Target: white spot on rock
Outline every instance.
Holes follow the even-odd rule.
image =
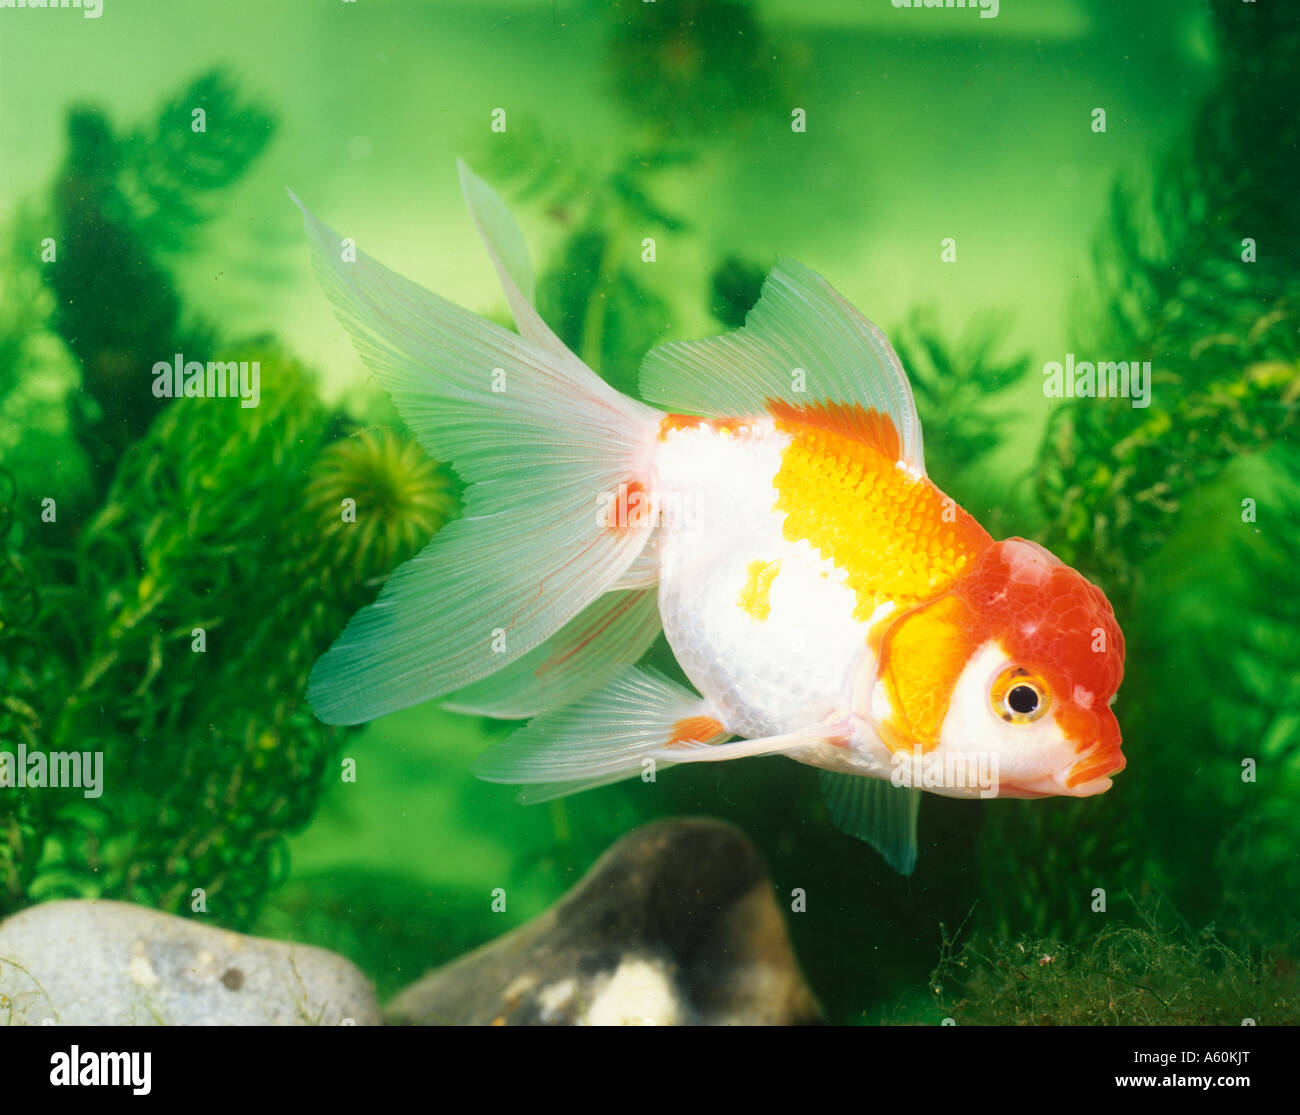
[[[216,957],[210,950],[202,949],[196,956],[193,971],[195,978],[202,983],[209,983],[214,981],[219,975]]]
[[[510,983],[503,993],[503,997],[509,1007],[531,992],[538,982],[537,975],[530,973],[523,973]]]
[[[642,959],[625,958],[596,995],[582,1020],[589,1025],[675,1025],[681,1021],[681,1008],[671,982],[661,966]]]
[[[542,989],[537,995],[542,1021],[553,1022],[573,1001],[577,988],[577,981],[572,978],[567,978]],[[515,984],[521,982],[516,979]]]
[[[132,983],[142,987],[149,988],[157,986],[160,981],[146,954],[146,946],[144,940],[137,940],[132,943],[130,958],[127,967],[127,973]]]

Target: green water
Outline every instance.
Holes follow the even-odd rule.
[[[935,1020],[945,1012],[929,985],[945,929],[1089,944],[1107,926],[1157,921],[1194,932],[1211,923],[1242,956],[1279,956],[1295,945],[1300,739],[1293,557],[1300,551],[1292,421],[1297,394],[1295,128],[1251,113],[1298,57],[1295,17],[1222,4],[1005,1],[992,20],[967,10],[896,11],[887,0],[769,0],[753,4],[482,0],[478,2],[103,0],[103,12],[0,10],[0,298],[0,463],[17,478],[9,550],[63,620],[41,651],[63,665],[20,695],[35,713],[0,722],[0,743],[28,728],[47,743],[88,724],[116,742],[137,796],[15,811],[0,914],[48,896],[109,894],[183,911],[194,872],[242,873],[247,899],[217,921],[339,948],[388,991],[545,910],[621,833],[654,816],[708,815],[736,823],[760,846],[783,910],[797,887],[810,899],[786,920],[808,979],[834,1021]],[[280,758],[309,714],[293,686],[336,633],[250,635],[242,670],[186,685],[243,687],[249,708],[267,709],[269,767],[233,721],[217,730],[144,712],[175,686],[174,654],[200,619],[219,634],[246,596],[308,609],[320,584],[344,577],[325,549],[314,563],[267,559],[257,547],[288,525],[268,519],[224,552],[219,528],[203,546],[224,573],[185,583],[191,610],[167,614],[101,700],[110,637],[79,633],[76,615],[117,617],[154,582],[177,578],[184,536],[151,567],[142,510],[115,468],[148,419],[115,447],[94,414],[113,359],[147,383],[138,352],[196,334],[219,348],[264,337],[314,374],[322,444],[360,427],[397,425],[311,275],[301,221],[284,188],[395,271],[498,321],[507,310],[458,191],[458,156],[502,190],[531,243],[544,315],[589,307],[598,262],[581,235],[603,235],[611,271],[603,338],[560,333],[621,387],[649,345],[723,331],[710,280],[728,256],[761,273],[782,253],[812,266],[919,360],[918,312],[950,362],[935,362],[938,391],[922,408],[933,478],[994,532],[1040,538],[1108,590],[1129,642],[1129,675],[1117,706],[1130,766],[1103,801],[969,803],[926,797],[916,875],[905,880],[829,822],[811,771],[774,757],[673,772],[653,798],[622,785],[531,808],[469,774],[470,761],[503,727],[419,706]],[[182,174],[167,206],[127,171],[166,163],[166,133],[194,142],[188,103],[162,107],[210,70],[236,92],[210,101],[206,136],[227,143],[222,107],[258,105],[257,142],[179,216],[194,180]],[[1155,403],[1146,413],[1083,402],[1064,451],[1039,369],[1072,353],[1155,360]],[[1178,205],[1133,208],[1152,279],[1129,287],[1098,276],[1097,257],[1131,279],[1140,269],[1107,240],[1119,181]],[[69,166],[68,111],[91,105],[120,145],[76,172]],[[294,805],[265,804],[255,826],[213,804],[261,780]],[[213,477],[254,519],[278,473]],[[130,331],[132,311],[166,298],[180,306],[173,332]],[[178,823],[195,800],[210,825],[139,847],[129,833]],[[247,752],[220,786],[202,779],[203,747]],[[113,549],[138,554],[89,586],[74,568]],[[40,676],[17,642],[0,645],[1,681],[18,697],[18,661]],[[76,264],[108,285],[59,286],[49,268]],[[58,534],[40,534],[41,498],[66,507]],[[195,791],[153,814],[148,803],[193,776]],[[38,622],[13,608],[13,581],[5,636]],[[61,262],[35,264],[46,236],[58,242]],[[1095,887],[1111,896],[1107,915],[1090,909]],[[179,248],[163,244],[169,221],[186,232]],[[1259,263],[1242,262],[1242,238],[1258,243]],[[496,887],[511,897],[505,914],[488,907]],[[1092,311],[1123,305],[1128,325]]]

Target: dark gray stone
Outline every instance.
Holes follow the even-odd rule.
[[[511,933],[423,977],[389,1002],[384,1015],[391,1024],[561,1024],[802,1024],[823,1022],[822,1011],[800,974],[766,871],[750,841],[735,827],[705,818],[654,822],[633,831],[609,849],[575,887],[549,911]]]

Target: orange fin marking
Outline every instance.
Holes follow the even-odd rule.
[[[716,737],[728,734],[724,726],[718,720],[705,716],[695,716],[682,719],[674,724],[672,734],[666,745],[670,745],[687,742],[708,742]]]
[[[533,670],[534,676],[543,681],[548,673],[564,663],[587,647],[590,643],[602,635],[616,622],[625,615],[636,601],[630,594],[619,607],[604,618],[603,622],[593,630],[587,631],[579,642],[565,652],[553,654]]]

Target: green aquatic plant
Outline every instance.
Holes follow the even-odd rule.
[[[538,306],[562,340],[619,391],[636,395],[641,355],[661,339],[670,316],[669,304],[640,281],[610,232],[597,227],[577,231],[567,240],[559,257],[542,275],[538,283]]]
[[[1296,425],[1295,401],[1300,394],[1300,346],[1295,345],[1296,313],[1290,305],[1279,301],[1241,336],[1219,332],[1205,335],[1186,352],[1153,363],[1152,403],[1147,409],[1117,408],[1117,414],[1095,405],[1073,406],[1057,411],[1040,460],[1039,487],[1043,504],[1054,511],[1047,530],[1053,546],[1067,561],[1070,554],[1129,596],[1138,591],[1143,566],[1179,528],[1183,509],[1236,459],[1264,451]]]
[[[1300,29],[1286,15],[1216,0],[1211,9],[1218,42],[1219,79],[1192,119],[1187,140],[1169,151],[1146,186],[1117,186],[1095,255],[1095,287],[1086,301],[1076,352],[1152,365],[1149,407],[1115,399],[1058,402],[1039,455],[1035,484],[1047,546],[1106,587],[1127,634],[1127,673],[1117,706],[1130,765],[1103,799],[1062,803],[1010,803],[990,818],[980,850],[985,886],[994,897],[982,916],[1001,932],[1053,933],[1078,942],[1090,932],[1086,906],[1093,887],[1113,893],[1156,888],[1195,920],[1228,919],[1224,929],[1244,941],[1275,942],[1300,916],[1295,890],[1277,884],[1295,875],[1300,830],[1291,804],[1300,785],[1300,694],[1294,681],[1296,607],[1274,587],[1289,582],[1300,547],[1300,502],[1294,485],[1296,404],[1300,397],[1300,279],[1278,245],[1295,242],[1300,230],[1300,198],[1281,184],[1300,177],[1300,121],[1284,106],[1300,56]]]
[[[689,0],[658,7],[631,0],[620,0],[607,9],[611,22],[605,62],[608,82],[624,111],[646,128],[670,138],[712,138],[725,129],[743,126],[772,102],[776,87],[773,47],[752,5],[734,0]]]
[[[645,351],[663,338],[671,319],[671,304],[646,281],[645,239],[666,233],[684,233],[690,228],[685,218],[655,202],[651,185],[658,174],[693,161],[694,154],[677,148],[650,148],[582,156],[570,165],[566,141],[552,137],[535,122],[518,130],[508,141],[483,149],[481,165],[495,181],[508,186],[517,200],[531,200],[543,206],[548,217],[566,229],[564,241],[536,281],[539,310],[565,343],[620,391],[636,395],[638,365]]]
[[[991,505],[990,512],[980,517],[995,537],[1002,537],[1000,501],[986,499],[977,479],[981,463],[1003,440],[1010,419],[999,393],[1024,377],[1030,364],[1027,356],[1008,358],[998,355],[1009,322],[995,314],[983,315],[954,342],[947,341],[937,324],[933,309],[915,310],[893,334],[894,345],[907,371],[926,438],[927,471],[963,506]]]
[[[41,710],[45,692],[59,679],[56,660],[50,649],[46,628],[38,622],[41,603],[35,572],[20,548],[24,530],[16,508],[17,484],[7,471],[0,468],[0,749],[13,753],[18,746],[39,747],[44,737],[45,720]],[[53,803],[50,795],[27,795],[18,799],[11,788],[0,799],[0,912],[20,905],[37,871],[37,859]],[[0,769],[0,778],[8,782],[11,772]],[[0,758],[1,769],[17,759]]]
[[[313,376],[269,338],[222,342],[222,357],[260,368],[261,398],[252,408],[225,398],[155,399],[148,373],[161,352],[202,361],[216,345],[216,332],[178,296],[168,266],[192,247],[221,190],[239,180],[273,133],[273,117],[214,72],[176,91],[149,122],[118,132],[99,109],[77,106],[68,115],[68,149],[49,203],[25,205],[6,225],[0,342],[0,447],[12,469],[0,472],[0,753],[99,752],[103,757],[103,790],[9,786],[0,797],[0,915],[51,896],[108,896],[184,913],[201,907],[222,924],[246,928],[285,867],[285,836],[305,825],[336,766],[346,734],[318,722],[301,699],[310,667],[352,613],[459,508],[459,481],[401,433],[360,430],[320,401]]]
[[[507,142],[483,149],[481,165],[495,181],[508,186],[517,200],[531,200],[543,206],[547,216],[567,230],[563,242],[536,280],[538,309],[565,343],[619,390],[636,395],[637,370],[643,353],[662,339],[672,317],[669,302],[646,282],[643,240],[648,236],[687,231],[686,219],[654,202],[650,185],[656,174],[687,162],[694,156],[680,151],[662,150],[607,153],[587,161],[568,166],[565,141],[551,138],[539,124],[520,128]]]
[[[1142,708],[1157,759],[1190,767],[1192,779],[1143,780],[1141,807],[1151,831],[1149,846],[1167,867],[1169,897],[1199,918],[1214,918],[1228,940],[1269,944],[1289,937],[1300,922],[1300,822],[1295,807],[1300,791],[1300,604],[1293,593],[1275,591],[1292,580],[1300,557],[1300,449],[1289,439],[1228,469],[1191,511],[1194,517],[1151,566],[1145,603],[1152,627],[1174,633],[1152,692],[1166,704],[1162,714]],[[1177,585],[1191,566],[1215,589],[1211,599]],[[1262,509],[1259,523],[1242,522],[1242,497],[1248,493]],[[1198,695],[1195,701],[1177,700],[1178,687]]]
[[[186,314],[162,257],[190,245],[198,224],[212,212],[213,194],[237,181],[264,147],[275,126],[269,113],[241,96],[227,79],[215,72],[200,76],[167,100],[151,123],[119,134],[101,109],[83,105],[69,110],[67,125],[67,152],[53,190],[48,220],[58,256],[40,272],[55,298],[51,324],[81,365],[83,390],[71,397],[73,428],[104,484],[125,447],[142,435],[165,402],[148,391],[145,373],[157,360],[182,351],[188,359],[207,361],[216,342],[213,327]]]
[[[388,430],[366,430],[332,444],[320,455],[305,493],[307,514],[322,526],[321,546],[333,555],[329,575],[344,585],[361,585],[378,569],[383,574],[417,551],[422,543],[461,511],[459,496],[463,486],[450,470],[429,459],[417,443]]]
[[[374,594],[377,579],[416,552],[452,509],[445,478],[419,455],[395,444],[395,436],[354,438],[330,449],[325,436],[335,417],[319,403],[311,375],[265,340],[235,350],[232,360],[260,360],[261,405],[246,409],[233,399],[184,398],[160,412],[144,438],[127,449],[101,507],[78,537],[74,553],[42,551],[38,526],[28,529],[4,567],[35,580],[40,607],[1,630],[9,671],[33,669],[21,640],[42,639],[46,673],[27,682],[13,730],[44,751],[89,750],[103,752],[103,796],[84,800],[79,790],[30,790],[0,800],[1,865],[11,882],[4,909],[42,898],[96,895],[138,901],[168,911],[187,912],[202,890],[207,911],[227,926],[246,927],[284,868],[284,837],[310,820],[323,785],[340,774],[336,764],[345,735],[316,721],[302,698],[311,665],[356,608]],[[321,496],[339,490],[355,481],[355,539],[341,535],[343,510]],[[356,577],[329,576],[342,548]]]
[[[658,10],[636,2],[601,8],[606,22],[605,73],[629,127],[617,129],[624,141],[593,149],[580,138],[558,134],[538,120],[526,120],[481,148],[475,164],[494,181],[509,188],[518,202],[534,202],[566,230],[564,242],[536,284],[539,310],[569,347],[620,391],[636,395],[638,364],[646,351],[664,338],[672,320],[671,300],[645,280],[646,239],[691,232],[687,217],[656,199],[656,179],[694,164],[723,130],[740,131],[770,108],[775,86],[772,50],[761,22],[749,4],[692,2]],[[715,287],[715,305],[737,311],[751,275],[719,270],[724,287]]]
[[[738,329],[743,326],[747,315],[759,299],[763,282],[770,269],[738,255],[729,255],[716,266],[710,278],[711,299],[709,308],[714,317],[730,329]]]
[[[1295,426],[1300,279],[1287,253],[1276,248],[1300,238],[1300,202],[1288,184],[1300,173],[1300,122],[1286,101],[1300,55],[1300,27],[1286,14],[1271,9],[1258,14],[1228,0],[1211,4],[1219,58],[1218,82],[1196,111],[1187,139],[1162,156],[1149,182],[1118,182],[1094,253],[1095,289],[1084,300],[1080,345],[1116,360],[1150,360],[1153,378],[1150,407],[1098,406],[1087,400],[1059,408],[1040,455],[1039,491],[1052,514],[1049,531],[1065,560],[1082,560],[1117,588],[1132,584],[1144,562],[1177,527],[1182,504],[1239,455],[1260,452]]]
[[[1300,1022],[1300,994],[1295,960],[1284,950],[1258,956],[1229,947],[1209,928],[1196,935],[1180,929],[1109,924],[1080,945],[1042,937],[978,938],[958,947],[945,933],[940,964],[930,978],[936,1012],[963,1025],[1089,1025],[1240,1026],[1248,1018],[1261,1025],[1294,1025]]]
[[[275,116],[262,104],[243,95],[238,85],[218,69],[203,73],[166,98],[152,119],[119,137],[113,164],[116,168],[116,186],[127,207],[133,232],[156,253],[170,254],[192,247],[200,226],[216,214],[217,195],[241,179],[273,138],[277,126]]]
[[[80,384],[81,370],[64,342],[50,327],[55,300],[41,273],[50,223],[39,205],[26,201],[18,203],[10,217],[0,228],[0,458],[18,488],[56,499],[65,506],[84,500],[90,485],[86,455],[73,437],[68,414],[69,395]]]

